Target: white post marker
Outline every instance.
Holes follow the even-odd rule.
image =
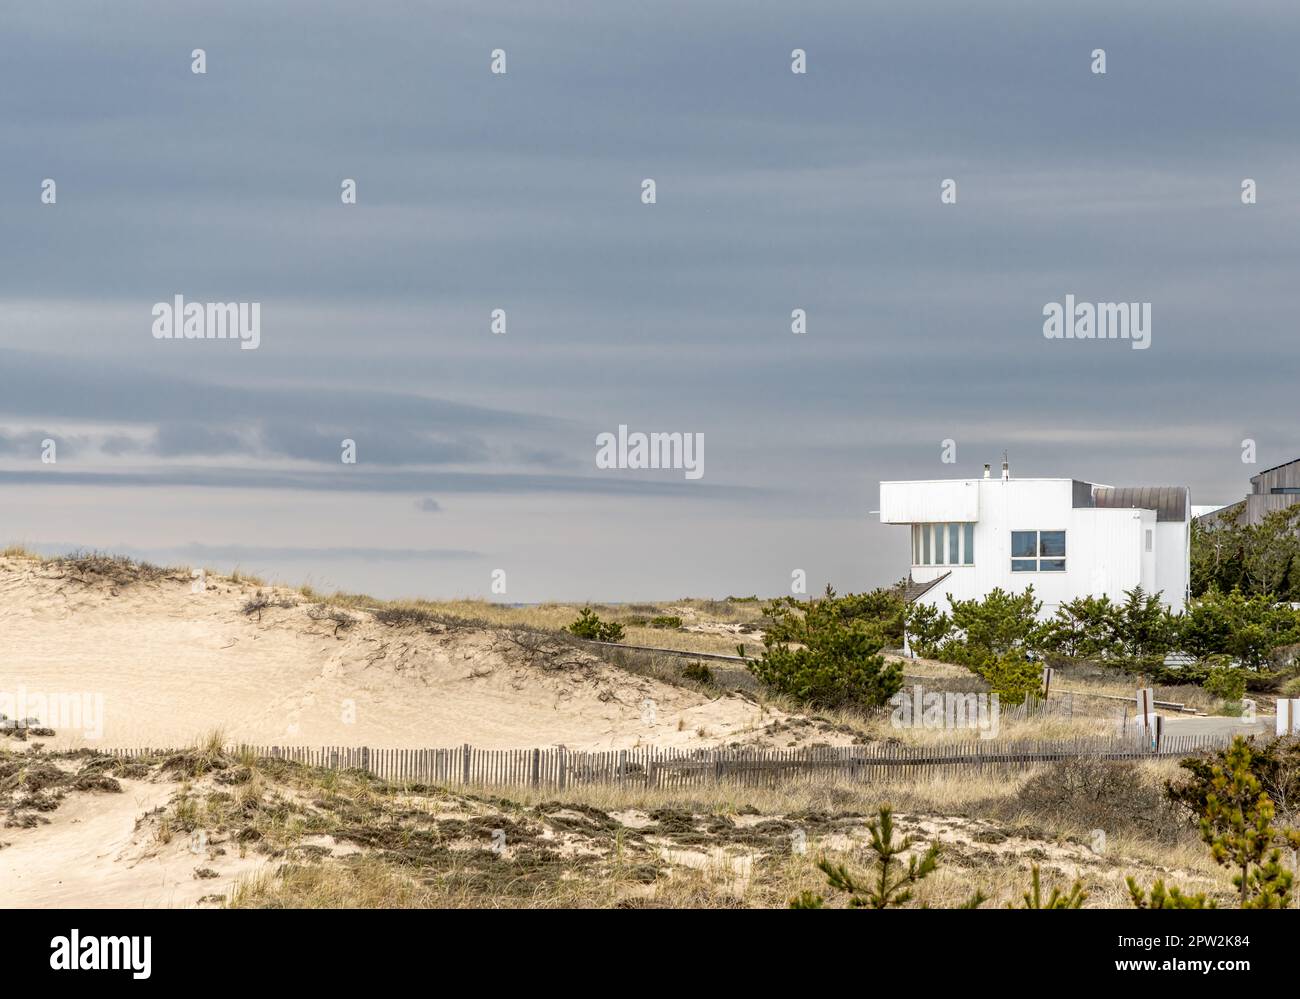
[[[1279,699],[1276,704],[1276,735],[1280,737],[1289,735],[1300,734],[1300,699]]]

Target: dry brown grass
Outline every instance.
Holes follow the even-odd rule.
[[[956,907],[977,888],[992,897],[987,907],[1015,902],[1028,885],[1031,865],[1041,866],[1045,885],[1066,887],[1078,876],[1089,893],[1088,906],[1128,906],[1124,875],[1149,884],[1157,878],[1231,901],[1227,873],[1215,866],[1187,822],[1172,814],[1158,815],[1159,829],[1138,820],[1163,781],[1178,771],[1173,761],[1104,765],[1102,776],[1075,762],[1018,773],[973,773],[868,783],[804,780],[764,788],[725,783],[682,791],[615,785],[549,790],[435,787],[384,782],[357,771],[329,771],[223,750],[219,733],[209,733],[188,750],[131,763],[75,754],[24,753],[24,767],[68,771],[71,764],[98,775],[106,766],[140,780],[171,781],[175,790],[166,808],[141,815],[137,831],[162,848],[201,834],[211,856],[272,860],[261,875],[241,883],[224,902],[234,907],[782,907],[805,890],[822,894],[833,907],[846,901],[830,895],[815,862],[823,856],[861,870],[869,864],[867,823],[885,803],[893,807],[901,834],[915,836],[917,853],[936,843],[941,849],[940,870],[921,885],[913,904]],[[1107,836],[1104,851],[1092,848],[1098,823]]]
[[[520,607],[481,599],[426,600],[380,600],[366,595],[338,592],[328,597],[330,603],[355,609],[471,621],[493,628],[522,628],[557,632],[566,630],[578,617],[582,609],[589,606],[602,620],[623,624],[626,644],[728,655],[736,655],[736,644],[744,641],[752,651],[758,652],[756,630],[762,618],[761,604],[695,599],[649,603],[616,604],[551,602]],[[648,623],[651,618],[681,616],[684,625],[679,629],[653,628]],[[307,586],[299,590],[310,599],[327,599]]]
[[[828,895],[815,861],[822,856],[858,867],[866,865],[866,821],[885,803],[893,805],[900,832],[918,837],[917,851],[937,842],[942,849],[940,870],[921,885],[914,903],[948,908],[964,903],[976,886],[991,898],[986,907],[1016,902],[1028,884],[1030,866],[1041,865],[1045,885],[1066,887],[1076,876],[1084,881],[1090,907],[1128,907],[1124,876],[1131,873],[1147,885],[1157,877],[1227,899],[1231,886],[1187,826],[1161,842],[1126,827],[1108,830],[1105,851],[1094,851],[1086,812],[1045,813],[1018,801],[1019,793],[1040,774],[964,775],[901,783],[794,782],[773,788],[721,785],[684,792],[608,786],[549,791],[461,792],[384,784],[359,777],[293,768],[293,773],[276,772],[273,783],[288,780],[294,789],[278,800],[310,801],[344,821],[302,821],[303,834],[325,832],[339,842],[360,837],[366,849],[336,858],[302,862],[283,835],[273,841],[291,861],[277,871],[241,885],[228,902],[234,907],[783,907],[803,890]],[[1164,762],[1134,767],[1128,777],[1148,791],[1174,770]],[[491,848],[493,830],[503,831],[504,851]],[[805,837],[807,851],[794,848],[796,831]]]

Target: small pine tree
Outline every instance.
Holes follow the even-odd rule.
[[[1211,768],[1210,785],[1200,823],[1201,835],[1216,862],[1223,866],[1236,869],[1232,883],[1238,888],[1241,908],[1288,908],[1294,875],[1282,865],[1282,847],[1300,848],[1300,832],[1274,827],[1275,810],[1273,802],[1252,772],[1253,753],[1245,739],[1238,736],[1224,755],[1222,764],[1216,764]]]
[[[614,622],[606,622],[601,620],[590,607],[584,607],[580,612],[579,617],[569,626],[568,631],[577,637],[595,641],[610,642],[620,642],[624,637],[624,630],[621,624]]]
[[[934,658],[941,645],[952,635],[952,623],[947,614],[940,613],[936,607],[920,602],[911,604],[906,612],[905,621],[906,636],[913,652],[924,658]]]
[[[835,865],[823,857],[816,864],[826,876],[830,887],[850,895],[848,907],[882,909],[902,906],[911,899],[913,886],[937,869],[940,850],[937,845],[931,845],[921,857],[911,856],[904,870],[899,856],[907,851],[916,841],[914,837],[905,836],[895,842],[892,809],[887,805],[880,807],[877,820],[870,822],[871,848],[875,856],[874,875],[859,877],[852,874],[845,865]],[[801,905],[792,907],[820,907],[820,897],[812,896],[817,899],[817,906]]]
[[[1030,909],[1079,909],[1088,896],[1081,882],[1076,879],[1068,893],[1062,894],[1059,888],[1054,887],[1045,905],[1041,893],[1041,880],[1039,867],[1036,863],[1032,868],[1031,889],[1022,895],[1023,903],[1018,908]],[[1008,902],[1007,908],[1017,908]]]
[[[1148,893],[1142,889],[1134,878],[1129,876],[1126,881],[1134,907],[1141,909],[1216,909],[1216,904],[1202,893],[1194,895],[1185,895],[1177,886],[1171,886],[1167,889],[1162,879],[1157,879]]]

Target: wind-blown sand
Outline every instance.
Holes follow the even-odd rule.
[[[293,604],[246,615],[241,608],[260,587],[211,576],[200,593],[182,576],[121,582],[79,574],[65,563],[0,557],[0,693],[103,698],[103,732],[70,729],[66,716],[40,719],[57,731],[50,746],[169,748],[188,745],[207,730],[222,729],[228,742],[261,745],[363,745],[398,748],[446,747],[467,743],[484,748],[565,746],[586,749],[625,748],[636,745],[697,746],[762,739],[764,729],[786,717],[737,696],[712,697],[616,668],[579,649],[566,651],[567,665],[552,668],[528,656],[490,628],[468,628],[432,635],[425,627],[384,625],[366,611],[347,611],[357,623],[336,633],[334,621],[312,619],[320,604],[288,589],[260,588]]]

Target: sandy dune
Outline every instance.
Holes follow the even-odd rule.
[[[439,747],[470,743],[486,749],[562,745],[587,749],[716,744],[751,739],[781,717],[734,695],[714,699],[621,670],[578,652],[578,662],[556,669],[534,662],[491,630],[469,629],[434,635],[419,627],[382,625],[366,612],[352,612],[358,623],[337,632],[333,621],[312,619],[314,603],[287,589],[273,592],[294,604],[247,615],[240,610],[257,588],[212,577],[200,593],[181,577],[119,583],[75,574],[56,562],[0,557],[0,693],[103,699],[102,733],[84,719],[75,729],[67,715],[41,719],[58,731],[52,746],[171,748],[189,744],[207,730],[222,728],[228,740],[263,745],[364,745],[400,748]]]
[[[225,896],[244,878],[255,877],[268,861],[260,855],[210,857],[206,851],[196,852],[183,835],[164,845],[157,842],[152,828],[139,822],[141,816],[167,803],[177,788],[170,782],[123,781],[123,793],[72,794],[41,825],[26,829],[3,829],[0,837],[6,845],[0,851],[0,907],[189,907],[209,895]],[[208,872],[207,878],[196,878],[198,868]]]

